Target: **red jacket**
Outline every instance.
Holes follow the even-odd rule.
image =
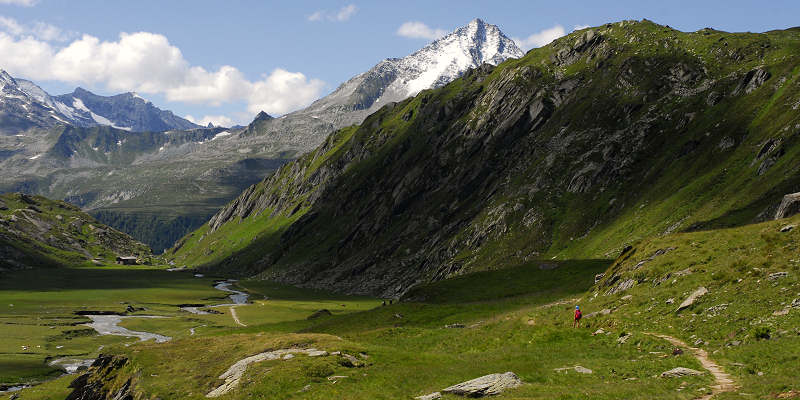
[[[580,310],[576,309],[575,312],[575,320],[580,320],[582,318],[582,314]]]

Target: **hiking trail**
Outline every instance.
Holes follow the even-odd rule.
[[[665,340],[676,346],[687,348],[691,350],[695,358],[700,362],[704,369],[708,370],[715,378],[716,384],[711,387],[712,393],[698,398],[698,400],[707,400],[720,393],[736,391],[738,388],[732,377],[728,374],[717,364],[708,357],[708,353],[704,349],[689,346],[684,342],[676,338],[667,335],[652,333],[645,333]]]

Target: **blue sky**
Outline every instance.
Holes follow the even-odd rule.
[[[428,43],[438,34],[455,29],[477,17],[499,26],[507,36],[517,38],[530,48],[578,26],[594,26],[615,20],[645,18],[689,32],[709,26],[720,30],[761,32],[800,25],[800,0],[752,1],[616,1],[612,2],[494,1],[413,1],[394,2],[362,1],[186,1],[0,0],[0,66],[15,76],[32,79],[53,95],[70,92],[78,85],[104,95],[134,90],[160,107],[200,119],[247,123],[261,107],[271,114],[281,114],[296,109],[333,90],[337,85],[388,57],[403,57]],[[401,25],[414,22],[404,34],[397,33]]]

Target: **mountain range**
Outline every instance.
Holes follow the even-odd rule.
[[[495,65],[509,58],[522,57],[522,51],[495,26],[477,19],[406,57],[383,60],[371,69],[350,79],[329,95],[315,102],[305,109],[275,118],[262,111],[247,127],[221,128],[202,128],[162,110],[131,93],[108,97],[98,96],[79,88],[69,95],[50,96],[31,82],[5,75],[0,121],[5,123],[6,136],[0,136],[0,167],[9,172],[0,179],[0,191],[22,191],[70,201],[89,211],[101,221],[124,231],[160,251],[189,231],[200,226],[222,206],[246,188],[270,174],[282,164],[315,148],[334,130],[362,122],[364,118],[383,106],[416,94],[421,90],[440,87],[471,69],[486,64]]]
[[[0,124],[0,134],[12,134],[33,128],[49,128],[59,124],[63,124],[81,127],[108,126],[123,130],[136,132],[190,129],[199,128],[196,124],[176,116],[172,112],[159,109],[150,102],[132,92],[111,96],[100,96],[78,87],[73,93],[56,96],[52,96],[31,81],[10,76],[6,71],[0,70]]]

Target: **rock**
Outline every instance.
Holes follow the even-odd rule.
[[[778,272],[768,275],[768,280],[773,281],[783,278],[787,277],[788,276],[788,272],[782,271],[783,272]]]
[[[627,295],[620,298],[622,299],[620,300],[627,301],[631,300],[633,296],[631,295]]]
[[[609,309],[604,309],[602,310],[590,313],[585,315],[584,318],[590,318],[598,316],[607,315],[611,313],[613,311]]]
[[[308,317],[306,318],[309,320],[315,319],[326,316],[331,316],[332,314],[329,310],[325,309],[321,309],[317,311],[316,311]]]
[[[586,374],[591,374],[594,372],[590,369],[586,368],[579,365],[576,365],[574,368],[575,371],[579,373]]]
[[[791,307],[796,308],[800,307],[800,298],[796,298],[791,304]]]
[[[285,354],[282,358],[283,360],[287,360],[291,359],[295,357],[293,354]]]
[[[467,327],[463,324],[459,323],[456,323],[452,324],[448,324],[443,327],[450,329],[457,328],[463,328]]]
[[[432,400],[441,399],[443,395],[439,392],[435,392],[426,395],[420,396],[415,397],[416,400]]]
[[[340,355],[342,359],[339,362],[339,364],[345,367],[352,368],[363,367],[364,363],[357,358],[349,354],[345,353],[341,353]]]
[[[669,304],[673,304],[675,300],[673,299],[675,298],[670,298],[668,299],[667,299],[665,303],[669,305]]]
[[[627,290],[631,288],[635,285],[635,281],[631,279],[630,279],[623,281],[614,287],[613,287],[606,292],[606,295],[612,295],[616,293],[620,293]]]
[[[628,339],[633,335],[630,334],[624,334],[617,339],[618,344],[622,344],[626,343]]]
[[[780,232],[784,233],[789,232],[795,228],[795,225],[785,225],[787,226],[783,226],[780,230]]]
[[[681,355],[685,352],[680,348],[676,348],[672,351],[672,355],[676,356]]]
[[[670,370],[663,372],[660,376],[663,378],[669,378],[689,376],[694,376],[703,375],[703,372],[687,368],[681,367],[677,367]]]
[[[704,344],[705,342],[701,339],[697,339],[694,343],[695,346],[699,346]]]
[[[398,319],[402,319],[403,317],[403,315],[399,313],[395,313],[394,316],[394,317]]]
[[[685,300],[681,303],[676,311],[680,311],[689,307],[693,305],[696,300],[701,297],[708,293],[708,291],[705,287],[701,287],[696,290]]]
[[[327,356],[328,354],[328,352],[323,350],[310,350],[312,351],[308,351],[307,354],[310,357],[314,357]]]
[[[783,310],[778,310],[772,313],[773,316],[781,316],[786,315],[789,313],[789,309],[781,309]]]
[[[592,334],[594,336],[602,334],[603,334],[606,332],[601,328],[597,330]]]
[[[602,280],[605,275],[605,273],[598,273],[600,274],[596,274],[595,277],[594,282],[597,283],[601,280]]]
[[[800,192],[796,193],[788,194],[784,196],[779,206],[775,216],[776,221],[778,219],[784,218],[800,213]]]
[[[501,393],[505,390],[515,388],[520,386],[523,382],[512,372],[501,373],[487,375],[446,388],[441,392],[459,395],[467,397],[481,397],[491,395],[496,395]]]
[[[728,345],[732,347],[735,347],[740,345],[741,343],[741,341],[731,341]]]
[[[558,268],[559,265],[554,263],[542,263],[544,264],[540,264],[538,268],[541,270],[553,270],[557,268]]]

